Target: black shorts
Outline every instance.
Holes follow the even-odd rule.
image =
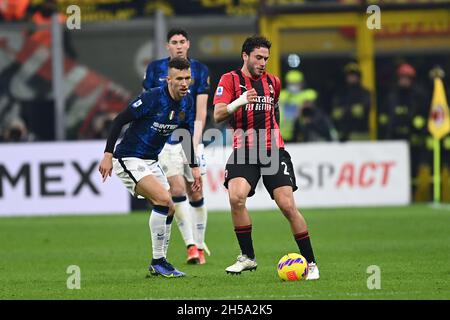
[[[259,161],[250,161],[247,157],[244,161],[240,156],[236,156],[236,150],[233,151],[228,160],[225,170],[225,178],[224,185],[228,190],[228,183],[231,179],[239,177],[245,178],[247,180],[251,187],[248,197],[254,196],[256,187],[261,176],[263,177],[263,184],[273,200],[274,198],[273,191],[277,188],[283,186],[291,186],[295,192],[298,189],[292,162],[289,153],[283,149],[279,149],[278,157],[274,158],[268,165],[267,162],[262,163]],[[242,160],[238,162],[239,158]]]

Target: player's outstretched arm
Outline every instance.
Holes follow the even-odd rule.
[[[247,104],[247,103],[255,101],[257,94],[254,88],[252,90],[246,91],[240,95],[237,99],[228,104],[222,103],[216,103],[214,110],[214,120],[219,123],[227,119],[228,118],[241,107]]]
[[[109,134],[104,152],[104,156],[99,166],[99,171],[103,179],[103,183],[107,179],[108,175],[111,176],[112,168],[112,159],[115,145],[119,136],[123,126],[128,123],[132,121],[134,117],[131,111],[128,108],[123,111],[113,120]]]

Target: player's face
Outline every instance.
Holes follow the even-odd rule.
[[[264,74],[269,56],[269,49],[263,47],[259,48],[255,48],[248,56],[245,52],[243,55],[244,62],[248,70],[253,77],[259,77]]]
[[[176,57],[187,58],[187,53],[190,46],[189,40],[188,40],[182,35],[175,35],[171,37],[169,41],[166,45],[166,47],[169,52],[170,57],[172,58]]]
[[[179,70],[175,68],[170,68],[167,80],[170,92],[173,94],[173,98],[177,100],[186,95],[187,95],[190,83],[191,83],[191,69]]]

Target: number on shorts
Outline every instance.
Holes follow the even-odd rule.
[[[287,164],[285,162],[281,162],[281,163],[284,167],[284,173],[285,175],[289,175],[288,168],[287,169]]]

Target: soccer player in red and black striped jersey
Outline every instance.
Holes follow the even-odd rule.
[[[266,38],[259,36],[254,36],[246,39],[242,47],[243,66],[240,70],[232,71],[222,75],[215,93],[214,102],[214,118],[217,123],[228,119],[233,130],[233,151],[226,166],[224,184],[228,191],[235,231],[241,250],[236,263],[226,268],[226,272],[239,274],[243,271],[256,269],[257,265],[251,236],[252,228],[252,222],[246,206],[246,199],[254,194],[256,186],[261,176],[266,189],[289,222],[296,242],[302,255],[306,258],[308,265],[306,279],[312,280],[320,278],[305,220],[296,207],[293,192],[297,189],[293,167],[290,157],[284,147],[284,143],[278,126],[277,105],[281,85],[278,77],[266,73],[265,68],[269,58],[271,43]]]

